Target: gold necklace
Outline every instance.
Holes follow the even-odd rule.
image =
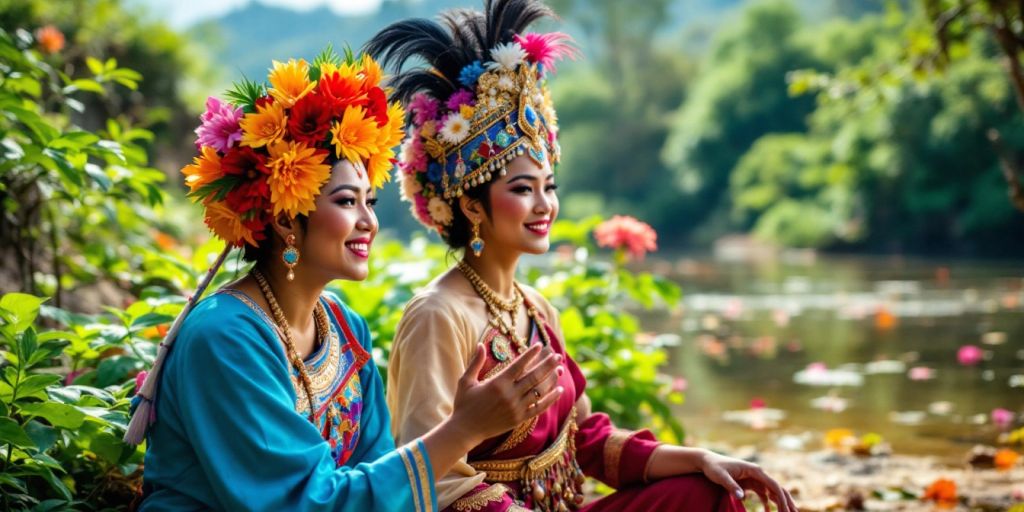
[[[513,283],[514,298],[510,301],[502,301],[494,290],[488,286],[474,269],[463,260],[459,260],[458,265],[459,269],[474,288],[477,293],[484,301],[487,306],[490,316],[489,323],[512,340],[522,352],[529,346],[527,340],[519,336],[516,325],[520,307],[524,302],[524,297],[517,284]],[[531,306],[526,309],[529,317],[535,319],[535,309]],[[503,317],[502,312],[509,313],[510,322],[506,322]]]
[[[298,371],[301,382],[309,403],[310,411],[309,420],[315,424],[315,399],[312,389],[312,383],[304,364],[293,343],[291,330],[284,315],[268,282],[260,270],[254,267],[252,273],[274,316],[274,320],[282,333],[287,355],[293,367]],[[314,311],[314,321],[316,325],[316,338],[322,343],[327,339],[328,320],[322,304],[318,301]]]

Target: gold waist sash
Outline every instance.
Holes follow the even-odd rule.
[[[487,483],[518,482],[522,485],[523,494],[528,506],[544,511],[562,511],[578,508],[583,502],[582,484],[585,478],[576,461],[575,453],[576,411],[574,407],[565,422],[558,436],[550,446],[537,455],[513,459],[469,461],[470,465],[477,471],[486,473]]]

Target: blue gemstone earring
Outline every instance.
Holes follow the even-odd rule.
[[[479,257],[485,245],[484,241],[480,238],[479,233],[479,221],[473,221],[473,238],[470,242],[470,246],[475,256]]]
[[[295,234],[289,234],[286,239],[287,246],[282,255],[282,259],[288,270],[287,279],[290,281],[294,280],[294,268],[300,260],[300,253],[295,246]]]

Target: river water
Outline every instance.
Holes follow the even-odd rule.
[[[677,281],[685,291],[682,305],[673,312],[643,315],[644,327],[668,334],[670,360],[667,370],[685,390],[686,401],[677,410],[692,443],[750,444],[763,448],[815,449],[821,446],[825,431],[838,428],[849,429],[858,435],[877,433],[898,453],[935,455],[952,462],[960,459],[976,443],[992,444],[1001,429],[991,419],[994,408],[1013,411],[1021,422],[1024,405],[1024,263],[919,260],[900,258],[798,256],[757,262],[724,262],[701,256],[649,262],[650,269]]]

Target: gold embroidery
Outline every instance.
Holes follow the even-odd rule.
[[[484,509],[489,503],[500,502],[510,490],[507,486],[499,483],[490,486],[472,495],[461,498],[452,505],[458,512],[477,511]]]
[[[496,450],[495,453],[500,453],[512,449],[523,441],[532,433],[536,426],[539,418],[538,416],[534,416],[534,417],[520,424],[516,427]]]
[[[414,504],[416,512],[423,510],[418,493],[415,474],[411,463],[408,457],[411,450],[405,447],[399,448],[400,457],[401,457],[406,468]]]
[[[429,474],[425,462],[418,445],[414,444],[410,447],[416,463],[420,481],[423,489],[424,510],[434,510],[434,505]]]
[[[606,477],[608,482],[611,487],[618,487],[620,480],[620,461],[622,451],[628,439],[632,436],[632,432],[615,429],[606,440],[604,446],[604,464]]]
[[[570,439],[575,433],[576,428],[575,417],[575,408],[566,421],[560,434],[550,446],[538,455],[502,460],[469,461],[469,464],[478,471],[487,473],[486,480],[490,482],[508,482],[521,480],[525,475],[539,473],[547,470],[563,459],[566,451],[572,440]]]

